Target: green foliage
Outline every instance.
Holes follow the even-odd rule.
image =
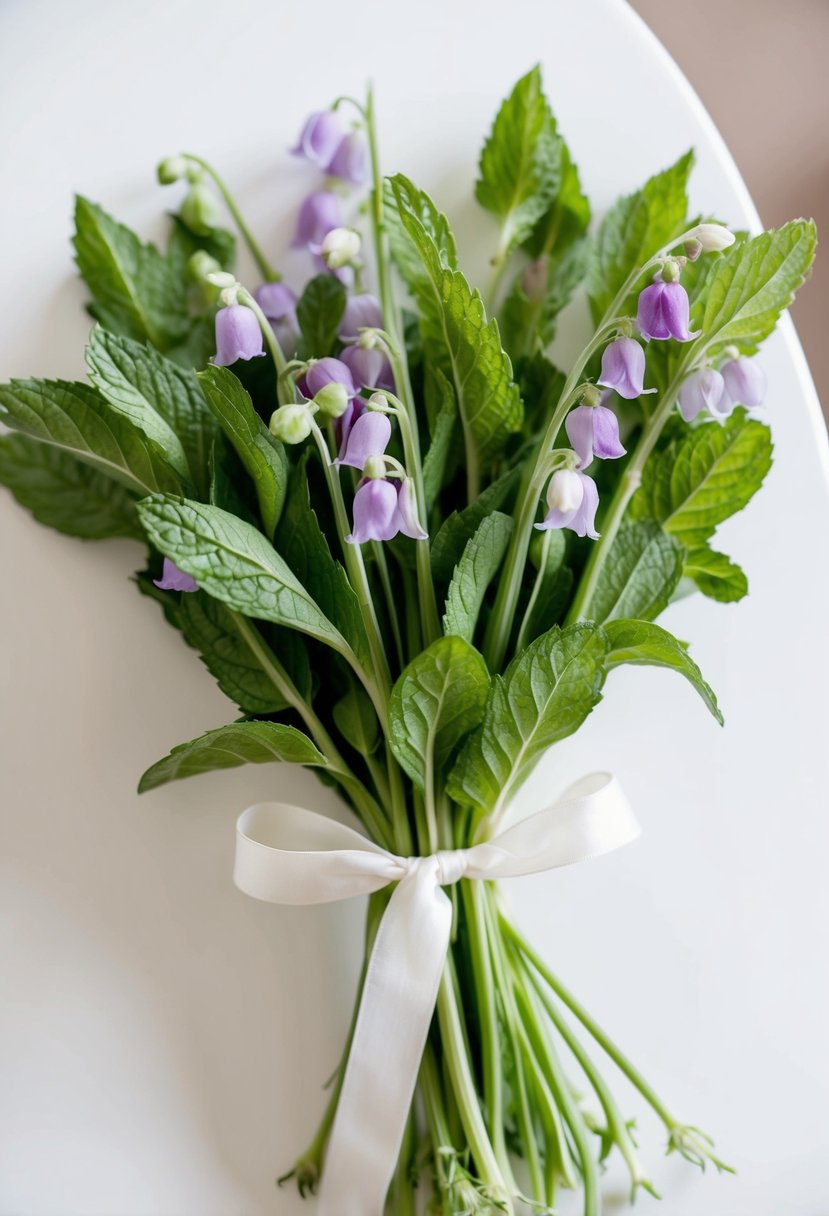
[[[440,582],[449,582],[468,541],[473,537],[484,518],[507,504],[518,479],[517,470],[511,470],[489,485],[473,503],[459,511],[453,511],[447,518],[435,536],[431,548],[431,561],[434,578]]]
[[[371,755],[376,749],[380,741],[379,726],[375,709],[362,687],[352,679],[346,694],[334,705],[333,716],[336,727],[345,740],[362,756]]]
[[[291,726],[275,723],[254,721],[230,724],[208,732],[193,740],[177,746],[165,757],[149,768],[142,776],[138,788],[140,794],[172,781],[250,763],[283,762],[314,766],[326,766],[325,758],[306,735]]]
[[[591,602],[590,617],[598,623],[621,618],[636,618],[646,621],[654,619],[667,606],[683,572],[684,549],[677,540],[653,520],[638,520],[624,522],[614,541],[607,561],[603,564]]]
[[[424,494],[427,507],[432,506],[440,491],[445,475],[457,418],[457,409],[453,388],[441,371],[435,370],[435,376],[440,396],[440,405],[435,416],[430,445],[423,461],[423,472]]]
[[[528,619],[525,631],[525,641],[531,641],[551,628],[563,614],[573,586],[573,571],[565,565],[566,543],[563,530],[551,530],[544,533],[540,548],[539,569],[543,561],[540,590]]]
[[[708,597],[721,602],[734,602],[743,598],[748,592],[748,580],[742,569],[726,556],[704,545],[690,550],[685,560],[684,574],[693,580],[699,590]]]
[[[513,518],[498,511],[494,511],[483,519],[474,535],[470,538],[456,567],[448,590],[443,625],[445,633],[457,635],[471,643],[487,588],[501,565],[513,530]]]
[[[297,303],[297,318],[303,338],[300,357],[322,357],[330,354],[335,343],[346,305],[346,289],[334,275],[323,273],[310,280]]]
[[[656,666],[672,669],[685,677],[697,691],[714,717],[722,726],[723,720],[713,691],[704,679],[698,667],[675,637],[657,625],[639,620],[615,619],[606,623],[605,631],[610,643],[610,649],[606,657],[607,670],[626,664]]]
[[[428,281],[428,277],[418,245],[402,220],[401,207],[391,180],[384,183],[384,220],[388,235],[392,257],[405,283],[414,296]],[[436,249],[443,265],[452,270],[458,269],[457,254],[454,237],[447,219],[425,192],[417,189],[412,183],[406,180],[405,205],[407,210],[417,221],[419,227],[431,241]]]
[[[588,254],[588,242],[581,238],[554,256],[543,254],[546,283],[540,299],[530,299],[524,290],[522,274],[516,277],[501,309],[500,320],[504,346],[514,360],[549,346],[555,336],[557,316],[568,302],[584,276]]]

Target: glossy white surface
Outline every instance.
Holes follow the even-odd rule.
[[[134,544],[83,545],[44,530],[2,495],[0,634],[3,638],[0,1069],[0,1210],[10,1216],[290,1216],[310,1209],[272,1183],[310,1138],[343,1037],[356,978],[361,907],[278,909],[246,899],[230,884],[234,818],[246,804],[272,795],[335,810],[335,799],[305,773],[253,767],[183,783],[137,799],[136,776],[172,745],[228,720],[229,706],[197,661],[127,580],[141,559]],[[684,1119],[710,1129],[740,1177],[719,1178],[664,1159],[656,1123],[620,1082],[671,1216],[818,1216],[829,1209],[826,1042],[829,825],[823,759],[826,742],[827,446],[814,392],[795,335],[786,323],[765,351],[777,462],[752,510],[722,529],[721,546],[748,570],[753,596],[731,608],[694,598],[672,607],[665,624],[693,643],[693,653],[720,695],[728,726],[720,733],[686,684],[666,673],[634,668],[612,676],[605,701],[579,736],[558,748],[521,797],[527,810],[583,772],[608,767],[620,776],[646,828],[642,841],[619,855],[570,872],[513,883],[515,908],[533,939]],[[686,83],[638,20],[618,0],[513,0],[422,1],[409,10],[362,0],[343,6],[146,0],[140,4],[6,2],[0,10],[0,227],[6,300],[0,332],[0,375],[80,375],[86,322],[69,255],[71,192],[79,188],[151,236],[170,197],[153,184],[158,156],[187,146],[222,166],[273,251],[288,240],[284,216],[316,178],[282,152],[306,112],[339,91],[359,91],[368,71],[377,82],[385,166],[404,169],[433,192],[460,229],[466,266],[483,268],[493,235],[470,199],[478,143],[505,89],[540,55],[556,111],[598,209],[695,144],[694,203],[741,225],[755,214],[722,144]],[[623,1193],[611,1171],[608,1210],[620,1211]]]

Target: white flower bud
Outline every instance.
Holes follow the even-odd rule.
[[[206,280],[214,286],[221,289],[233,288],[237,286],[237,280],[233,274],[219,268],[218,270],[209,272],[205,274]]]
[[[349,403],[348,393],[344,385],[336,381],[332,381],[320,388],[313,398],[314,403],[322,413],[331,418],[340,418],[345,412]]]
[[[328,232],[324,239],[320,250],[322,258],[329,269],[334,270],[340,269],[353,263],[359,255],[361,247],[361,240],[359,234],[353,229],[341,227],[335,228]]]
[[[157,167],[157,176],[159,183],[165,185],[174,183],[184,177],[188,169],[188,162],[183,156],[171,156],[164,159]]]
[[[547,505],[552,510],[557,510],[563,513],[575,512],[580,507],[584,494],[584,489],[582,480],[577,472],[571,469],[560,469],[553,473],[548,486],[547,495]]]
[[[735,240],[734,234],[724,226],[716,223],[701,223],[690,233],[690,238],[699,242],[704,252],[720,252],[731,246]]]
[[[287,444],[294,444],[302,442],[310,434],[312,427],[312,413],[306,404],[297,403],[284,405],[276,410],[271,417],[269,427],[271,433],[274,437]]]

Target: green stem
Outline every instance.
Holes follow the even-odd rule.
[[[431,568],[430,543],[427,539],[415,541],[418,594],[421,618],[421,629],[425,647],[437,639],[442,632],[438,614],[436,596]],[[424,528],[427,519],[421,460],[416,428],[410,413],[401,401],[403,408],[395,411],[400,427],[407,472],[415,485],[419,522]]]
[[[528,640],[527,636],[531,621],[543,586],[551,541],[551,530],[546,530],[543,535],[539,565],[531,594],[520,627],[516,643],[516,651],[520,652],[525,646]]]
[[[239,230],[263,278],[269,282],[279,282],[283,276],[270,264],[241,213],[226,184],[212,165],[198,156],[188,153],[183,153],[185,158],[200,166],[211,178],[219,191]]]
[[[405,661],[401,634],[397,612],[397,608],[391,583],[385,550],[381,542],[372,542],[372,554],[377,566],[385,601],[399,666],[401,668],[405,665]]]

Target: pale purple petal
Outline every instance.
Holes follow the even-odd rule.
[[[644,390],[643,384],[645,369],[645,353],[641,345],[632,338],[621,337],[617,339],[605,348],[602,358],[601,375],[598,381],[600,385],[614,390],[623,398],[634,399],[646,392],[650,393],[657,391],[653,389]]]
[[[325,110],[312,113],[305,122],[297,143],[291,150],[294,155],[301,156],[325,170],[344,137],[346,129],[343,121],[335,111]]]
[[[350,369],[355,383],[365,388],[386,387],[394,386],[389,362],[384,352],[379,347],[369,348],[353,345],[347,347],[341,352],[340,359]]]
[[[374,411],[368,411],[352,423],[343,456],[336,462],[362,471],[367,460],[373,456],[382,456],[385,452],[391,437],[391,423],[387,415]]]
[[[689,326],[690,304],[686,289],[678,282],[670,282],[665,284],[665,291],[663,295],[663,315],[670,334],[673,338],[681,342],[690,340],[698,335],[700,331],[690,333]]]
[[[348,366],[340,360],[332,357],[326,357],[312,364],[305,376],[306,395],[313,398],[318,391],[327,384],[334,382],[342,384],[350,397],[354,397],[358,391],[351,372]]]
[[[239,360],[247,360],[264,355],[264,342],[258,319],[252,310],[244,305],[235,304],[218,310],[215,319],[215,330],[217,351],[213,361],[217,366],[227,366]]]
[[[568,526],[581,505],[584,493],[584,486],[579,473],[571,469],[558,469],[553,473],[547,488],[547,502],[548,510],[542,523],[534,525],[539,530],[557,529]]]
[[[365,137],[361,132],[353,131],[340,140],[326,168],[327,173],[354,185],[361,185],[367,180],[369,169],[368,145]]]
[[[586,536],[592,539],[598,539],[599,534],[595,530],[595,518],[599,501],[598,489],[593,479],[586,474],[578,473],[582,480],[584,493],[581,504],[567,525],[572,530],[580,537]]]
[[[726,389],[733,404],[741,404],[748,408],[755,408],[761,405],[765,397],[767,383],[766,372],[754,358],[741,358],[726,362],[721,369]]]
[[[335,438],[338,446],[338,459],[342,460],[350,433],[358,418],[362,416],[366,408],[364,401],[360,397],[355,397],[350,400],[345,412],[333,422]]]
[[[418,516],[415,487],[412,478],[406,478],[401,482],[398,493],[399,531],[411,538],[417,540],[424,540],[428,538],[428,534],[422,527]]]
[[[349,295],[339,330],[339,338],[344,341],[353,341],[358,338],[360,330],[364,328],[383,328],[383,322],[380,304],[376,297],[368,293]]]
[[[686,379],[679,391],[679,407],[682,417],[688,422],[693,421],[704,409],[712,413],[717,413],[723,396],[724,385],[723,376],[713,368],[708,367],[698,370]]]
[[[161,579],[153,580],[155,586],[163,590],[170,590],[184,592],[195,592],[199,589],[195,580],[189,575],[182,571],[169,559],[165,557],[163,561],[163,567]]]
[[[339,197],[331,191],[316,191],[307,196],[301,205],[298,216],[296,232],[293,243],[295,247],[308,247],[319,248],[328,232],[343,225],[342,209]]]
[[[602,405],[592,407],[593,415],[593,454],[600,459],[616,459],[626,455],[626,450],[620,443],[618,419],[613,411]]]
[[[571,445],[579,458],[579,464],[583,467],[589,466],[593,458],[593,449],[594,407],[582,405],[572,410],[567,416],[565,423],[565,428]]]
[[[295,311],[297,300],[296,294],[289,286],[282,282],[269,282],[259,286],[254,294],[256,300],[266,317],[271,321],[280,321],[286,318],[295,319],[296,315]]]
[[[679,341],[687,341],[697,336],[699,331],[693,333],[689,331],[689,317],[690,307],[687,293],[681,283],[658,280],[644,289],[639,296],[637,311],[637,325],[643,336],[648,339],[663,340],[673,338]]]
[[[350,543],[361,544],[371,540],[384,541],[392,539],[398,533],[400,522],[397,490],[392,482],[380,479],[370,479],[362,483],[355,493],[353,505],[353,532],[345,539]]]

